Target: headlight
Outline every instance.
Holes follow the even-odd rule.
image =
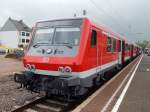
[[[25,66],[28,70],[33,71],[35,71],[36,70],[35,65],[31,64],[33,65],[28,64]]]
[[[67,73],[73,72],[72,71],[71,67],[67,66],[65,67],[59,67],[58,70],[59,72],[64,73],[66,72]]]
[[[67,66],[65,68],[65,72],[72,72],[72,71],[71,67]]]

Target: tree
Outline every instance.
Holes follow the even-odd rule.
[[[139,42],[139,41],[135,43],[138,45],[143,48],[141,49],[144,50],[146,48],[150,48],[150,41],[145,40],[141,42]]]

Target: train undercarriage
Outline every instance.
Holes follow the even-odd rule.
[[[91,75],[93,77],[87,77],[89,78],[82,79],[76,76],[70,76],[66,75],[58,76],[52,76],[36,74],[30,71],[24,71],[20,73],[16,73],[14,74],[14,78],[15,82],[20,83],[21,86],[18,88],[27,88],[25,89],[32,91],[30,92],[34,92],[38,93],[43,92],[48,96],[54,95],[67,97],[68,98],[73,97],[77,97],[85,95],[92,87],[101,85],[106,79],[107,81],[107,77],[111,77],[111,75],[112,75],[110,71],[121,71],[119,70],[123,67],[118,66],[114,66],[114,67],[107,69],[104,71],[100,73]],[[109,74],[108,72],[109,70]]]
[[[21,73],[16,73],[14,74],[14,78],[15,82],[19,83],[22,85],[18,88],[22,88],[23,87],[32,92],[34,92],[39,93],[44,91],[48,96],[53,95],[60,95],[66,97],[74,97],[84,95],[88,90],[88,88],[81,87],[80,83],[80,79],[76,77],[61,76],[57,77],[51,76],[41,75],[32,73],[32,72],[25,71]]]

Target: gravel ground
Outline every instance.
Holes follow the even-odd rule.
[[[39,94],[33,93],[32,93],[28,91],[23,88],[19,89],[16,88],[19,87],[19,84],[15,83],[13,80],[13,75],[9,76],[8,74],[7,76],[5,76],[1,78],[0,79],[0,112],[10,112],[13,108],[14,110],[14,106],[22,105],[26,102],[24,101],[30,101],[34,100],[35,97],[39,96]]]
[[[22,105],[26,102],[24,101],[31,101],[36,97],[40,95],[38,94],[32,93],[28,91],[23,88],[19,89],[17,89],[17,87],[21,86],[13,81],[13,77],[12,72],[20,71],[23,70],[22,62],[20,61],[9,59],[5,59],[2,57],[0,57],[0,112],[11,112],[12,109],[14,109],[14,106]]]

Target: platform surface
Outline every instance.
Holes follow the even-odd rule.
[[[125,67],[112,78],[103,85],[94,93],[89,97],[72,112],[110,112],[112,108],[115,103],[115,102],[118,98],[118,97],[126,84],[128,81],[131,75],[134,70],[135,66],[137,66],[137,64],[142,57],[140,56],[138,57]]]
[[[141,55],[132,62],[132,64],[130,64],[119,74],[115,76],[117,78],[112,79],[110,83],[107,83],[103,86],[96,92],[91,96],[91,100],[88,101],[88,100],[83,103],[76,109],[72,112],[150,112],[150,56],[145,56]],[[121,94],[125,93],[124,94],[124,95]],[[117,109],[115,108],[116,106],[117,108]]]
[[[148,57],[149,56],[144,56],[138,68],[130,85],[125,95],[125,97],[124,97],[118,110],[118,112],[150,112],[150,56]]]

